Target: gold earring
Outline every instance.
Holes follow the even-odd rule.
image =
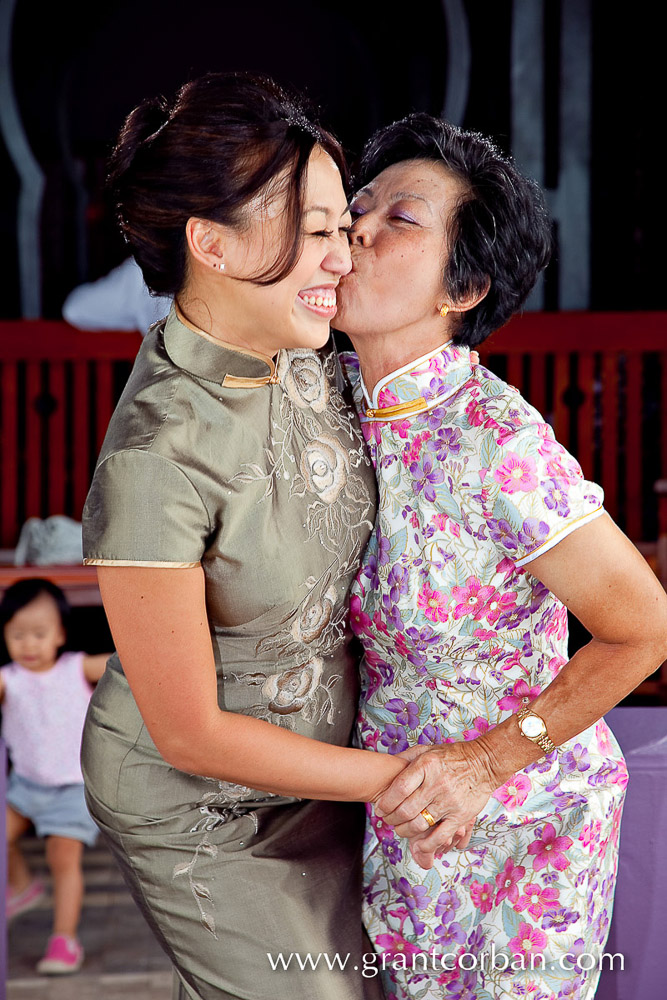
[[[440,316],[444,318],[446,317],[449,311],[449,307],[447,304],[443,304],[439,309]]]

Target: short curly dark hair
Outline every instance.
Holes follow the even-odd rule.
[[[478,305],[463,313],[453,342],[472,347],[479,344],[520,309],[551,256],[552,246],[551,224],[542,191],[537,183],[521,174],[511,160],[500,152],[490,140],[478,133],[466,131],[426,113],[415,113],[376,132],[364,147],[355,180],[362,187],[388,167],[405,160],[422,159],[440,163],[464,182],[466,191],[453,212],[448,233],[450,251],[443,277],[444,290],[454,302],[468,295],[481,292],[488,286],[488,292]]]

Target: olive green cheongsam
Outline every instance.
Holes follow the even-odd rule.
[[[226,345],[194,329],[173,312],[147,335],[107,433],[84,512],[84,545],[87,564],[184,568],[202,564],[221,709],[259,718],[336,746],[349,744],[358,701],[357,668],[346,618],[348,591],[374,520],[374,477],[352,409],[337,387],[335,355],[303,349],[280,351],[275,361]],[[162,759],[145,728],[115,653],[93,696],[84,734],[82,759],[90,809],[113,848],[137,902],[175,967],[180,998],[272,1000],[354,1000],[379,995],[377,981],[361,977],[360,869],[363,805],[286,798],[174,769]],[[311,953],[318,970],[301,971],[300,962]],[[326,970],[337,952],[345,972]]]

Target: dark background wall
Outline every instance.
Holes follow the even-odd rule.
[[[184,80],[210,70],[244,69],[268,74],[305,91],[354,158],[366,136],[376,127],[416,109],[440,113],[447,98],[448,36],[444,0],[412,0],[399,8],[372,0],[347,5],[326,0],[290,0],[280,5],[264,0],[242,3],[127,0],[87,5],[16,0],[11,43],[13,84],[26,135],[47,180],[41,216],[42,315],[57,316],[66,293],[80,281],[102,275],[124,255],[104,193],[105,161],[125,114],[144,96],[173,92]],[[589,55],[592,78],[590,165],[590,306],[607,309],[665,308],[662,196],[663,166],[659,150],[665,86],[661,33],[656,19],[659,5],[643,0],[622,7],[597,0],[573,0],[591,8],[592,38]],[[493,135],[500,146],[511,152],[511,33],[517,5],[511,0],[458,0],[470,38],[470,71],[462,125]],[[544,132],[547,180],[556,171],[561,141],[557,112],[560,83],[560,24],[565,0],[532,0],[544,13],[544,37],[524,57],[541,62],[545,71]],[[5,250],[0,316],[20,315],[16,237],[18,177],[5,147],[0,145],[0,229]]]

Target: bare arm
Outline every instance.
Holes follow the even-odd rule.
[[[267,791],[307,798],[360,801],[373,800],[405,766],[405,761],[368,751],[337,747],[296,734],[259,719],[220,710],[217,699],[217,682],[205,603],[204,576],[201,567],[182,569],[157,569],[138,567],[98,567],[99,585],[118,654],[138,706],[153,741],[165,760],[179,770],[239,783]]]
[[[532,703],[531,708],[545,719],[549,736],[558,747],[591,725],[630,692],[667,658],[667,596],[639,552],[606,515],[573,532],[548,552],[529,563],[525,569],[543,582],[579,619],[593,636]],[[379,813],[404,836],[414,836],[425,830],[425,820],[418,813],[426,806],[435,818],[445,817],[441,823],[414,843],[415,858],[426,867],[431,867],[434,851],[451,845],[453,832],[481,810],[490,795],[516,772],[543,756],[543,750],[521,735],[512,716],[478,739],[420,753],[416,747],[406,753],[414,761],[378,800]]]
[[[98,682],[103,674],[106,666],[107,661],[112,653],[104,653],[106,654],[85,655],[83,661],[83,670],[85,678],[89,683],[94,684]]]

